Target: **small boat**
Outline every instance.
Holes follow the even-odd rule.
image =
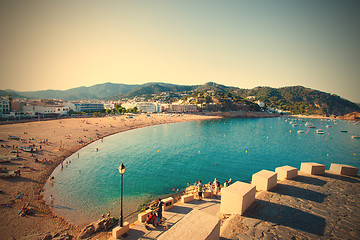
[[[360,135],[355,135],[350,137],[353,139],[360,139]]]
[[[20,136],[16,136],[8,135],[8,139],[15,140],[20,140]]]
[[[26,147],[20,147],[20,149],[26,152],[37,152],[37,148],[30,146]]]
[[[345,133],[349,132],[346,130],[341,130],[341,132]]]
[[[316,134],[324,134],[324,131],[321,129],[317,129],[316,132]]]
[[[302,130],[298,130],[297,133],[304,133],[306,131]]]
[[[316,126],[308,126],[308,128],[316,128]]]
[[[291,126],[295,126],[293,127],[298,126],[298,124],[294,124]]]

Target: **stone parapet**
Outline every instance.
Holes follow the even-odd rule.
[[[171,197],[167,198],[162,200],[163,204],[163,211],[165,211],[173,207],[174,205],[174,199]]]
[[[357,176],[358,174],[358,168],[352,166],[341,164],[336,164],[332,163],[330,167],[330,171],[336,174],[352,176]]]
[[[256,189],[254,185],[237,181],[228,187],[222,190],[222,195],[221,199],[220,212],[226,214],[238,214],[242,215],[249,206],[255,201],[255,197]]]
[[[211,192],[206,192],[208,191],[202,193],[204,198],[210,198],[211,196]]]
[[[304,162],[300,164],[302,165],[301,166],[300,170],[301,172],[313,175],[323,175],[325,172],[325,165],[313,162]]]
[[[144,212],[138,214],[138,221],[141,222],[145,222],[148,216],[152,211],[153,210],[149,209]]]
[[[277,179],[280,180],[291,179],[297,176],[298,174],[298,170],[297,168],[286,165],[287,166],[277,167],[275,170],[275,171],[277,174]]]
[[[189,195],[184,195],[181,197],[181,201],[184,203],[193,201],[194,199],[194,195],[192,194],[187,194]]]
[[[277,182],[277,173],[270,171],[266,170],[262,170],[252,175],[252,179],[251,184],[255,185],[257,191],[266,190],[268,190],[276,186]]]
[[[125,222],[123,225],[123,227],[118,226],[113,229],[112,232],[112,238],[115,239],[120,239],[120,237],[129,231],[129,226],[130,226],[128,222]]]

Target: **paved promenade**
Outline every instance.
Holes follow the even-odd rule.
[[[257,194],[255,203],[242,215],[223,215],[219,213],[220,207],[220,198],[205,199],[200,201],[195,200],[184,204],[177,204],[170,210],[163,212],[165,220],[164,226],[146,228],[143,223],[134,224],[123,239],[129,240],[136,239],[155,239],[180,220],[193,209],[197,209],[218,217],[222,219],[220,239],[334,239],[360,239],[360,178],[336,175],[327,171],[323,176],[308,175],[300,172],[296,179],[280,181],[277,186],[270,191]]]
[[[194,209],[200,210],[215,216],[217,215],[220,209],[220,198],[216,199],[217,198],[205,198],[199,201],[195,200],[191,202],[185,203],[177,204],[172,208],[167,211],[164,211],[163,214],[165,221],[162,225],[155,228],[151,225],[147,228],[146,228],[144,223],[139,223],[135,225],[131,226],[131,228],[128,233],[128,236],[123,239],[129,240],[138,239],[155,239],[161,235],[165,230],[170,228],[185,216],[189,212]]]
[[[336,175],[332,174],[328,171],[322,176],[307,175],[300,173],[298,177],[292,180],[286,180],[281,182],[273,189],[265,194],[260,194],[257,198],[255,203],[251,207],[243,216],[237,215],[229,217],[224,223],[221,229],[221,238],[224,239],[360,239],[360,178]]]

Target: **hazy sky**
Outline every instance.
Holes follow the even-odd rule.
[[[218,1],[184,0],[173,1],[103,0],[99,1],[83,0],[22,0],[0,0],[0,89],[12,89],[22,91],[52,89],[67,89],[80,86],[89,86],[100,83],[108,82],[130,84],[140,84],[148,82],[163,82],[186,85],[202,84],[211,81],[226,85],[247,88],[262,86],[278,87],[299,85],[337,94],[352,101],[360,102],[360,1],[334,0],[227,0]]]

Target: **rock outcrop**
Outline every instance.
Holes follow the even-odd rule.
[[[85,239],[89,237],[95,233],[98,232],[105,230],[106,230],[113,225],[114,221],[114,218],[105,218],[97,221],[88,225],[83,228],[78,236],[78,239]]]
[[[53,233],[49,232],[37,234],[27,236],[23,239],[30,240],[40,240],[38,239],[45,240],[69,240],[73,239],[73,236],[69,235],[67,232],[61,231],[63,232]]]
[[[353,120],[360,121],[360,113],[358,112],[354,112],[347,114],[343,116],[337,117],[340,119],[349,120]]]

